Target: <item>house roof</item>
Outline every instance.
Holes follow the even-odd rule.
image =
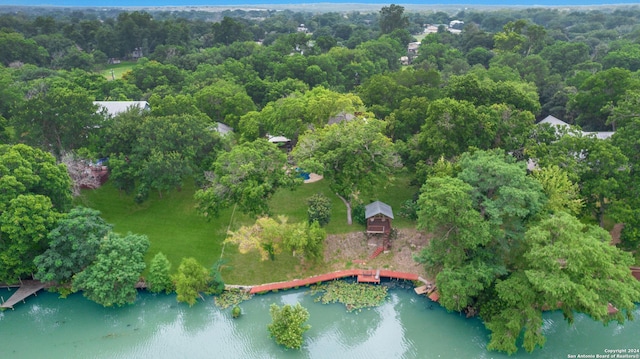
[[[125,112],[131,108],[138,108],[144,110],[150,110],[150,104],[146,101],[94,101],[94,104],[100,106],[100,111],[103,107],[111,117],[119,114]]]
[[[283,136],[269,136],[268,139],[269,142],[273,143],[290,142],[291,140]]]
[[[538,123],[539,124],[547,123],[555,127],[560,127],[571,126],[563,121],[558,119],[551,115],[549,115]],[[601,139],[606,139],[611,137],[615,132],[611,131],[597,131],[593,132],[581,131],[582,135],[595,135],[596,138]]]
[[[583,135],[589,135],[593,134],[594,135],[599,139],[606,139],[611,137],[615,132],[611,131],[603,131],[591,132],[587,132],[583,131]]]
[[[330,118],[329,117],[328,123],[329,125],[342,122],[347,122],[352,120],[355,118],[355,114],[349,113],[343,111],[343,112],[340,113]]]
[[[549,115],[538,123],[538,124],[542,124],[547,123],[553,126],[569,126],[569,124],[551,115]]]
[[[216,122],[217,125],[215,129],[218,132],[222,135],[225,135],[233,132],[233,128],[225,124],[220,122]]]
[[[383,202],[379,201],[374,202],[365,206],[365,218],[369,218],[378,214],[382,214],[390,218],[394,218],[391,206]]]

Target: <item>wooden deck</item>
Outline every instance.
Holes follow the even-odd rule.
[[[288,289],[349,277],[357,277],[359,282],[379,283],[381,278],[402,279],[415,281],[420,279],[417,274],[403,272],[399,272],[387,270],[372,270],[352,269],[333,272],[303,279],[297,279],[290,281],[271,283],[254,286],[248,291],[252,294],[261,293],[276,290]]]
[[[3,302],[0,306],[0,308],[9,308],[14,309],[14,305],[32,295],[36,294],[40,290],[46,287],[46,284],[39,281],[33,280],[24,280],[20,286],[7,301]]]

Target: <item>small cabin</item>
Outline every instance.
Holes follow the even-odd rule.
[[[366,234],[384,234],[388,235],[391,231],[392,225],[392,221],[394,218],[391,206],[381,201],[377,201],[365,206],[365,216],[367,225]]]

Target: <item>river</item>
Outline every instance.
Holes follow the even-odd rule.
[[[390,289],[387,302],[377,308],[348,313],[341,304],[324,305],[316,302],[301,289],[259,295],[241,304],[243,315],[238,319],[231,319],[230,310],[219,310],[210,298],[191,307],[176,302],[175,295],[140,293],[135,304],[119,308],[104,308],[76,294],[60,300],[56,294],[44,292],[17,305],[15,310],[0,312],[0,358],[7,358],[211,358],[429,358],[567,358],[571,355],[597,355],[615,349],[640,349],[640,305],[633,314],[638,320],[627,323],[623,326],[613,323],[606,327],[583,315],[577,315],[574,325],[567,325],[560,312],[544,313],[544,332],[548,339],[544,348],[530,354],[520,350],[514,357],[487,351],[488,332],[478,319],[468,319],[455,313],[448,313],[437,304],[424,297],[416,295],[411,288]],[[311,328],[305,335],[305,344],[301,350],[287,350],[277,345],[268,336],[266,327],[270,322],[269,309],[270,303],[291,304],[300,303],[309,310]],[[10,293],[1,288],[0,294],[6,299]]]

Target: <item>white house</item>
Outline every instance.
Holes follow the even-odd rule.
[[[551,115],[549,115],[539,122],[538,125],[543,124],[548,124],[555,128],[566,128],[572,126],[565,122]],[[611,137],[615,133],[612,131],[596,131],[594,132],[580,131],[582,135],[595,135],[599,139],[606,139]]]

